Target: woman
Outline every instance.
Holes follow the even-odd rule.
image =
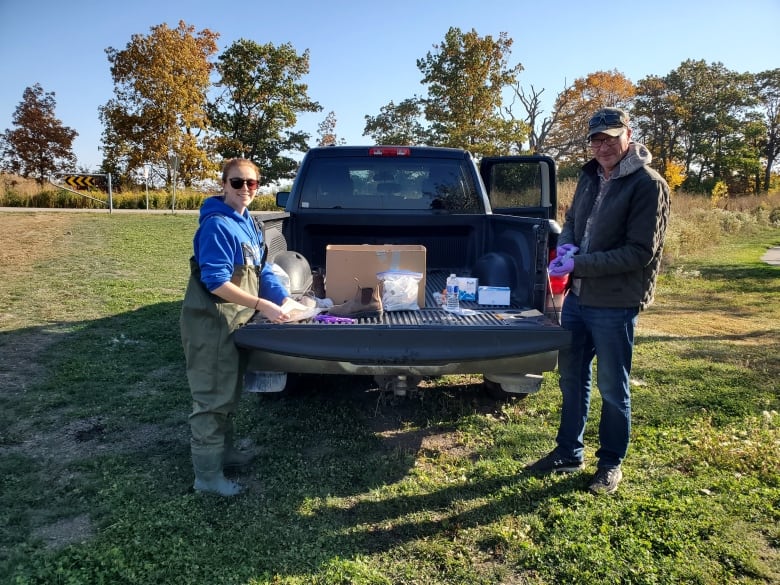
[[[265,249],[261,236],[247,209],[256,194],[259,175],[257,167],[247,159],[231,159],[224,164],[222,176],[223,194],[206,199],[200,210],[199,225],[193,240],[194,254],[190,261],[191,273],[184,299],[180,324],[188,377],[193,400],[193,409],[189,419],[191,431],[191,452],[195,476],[194,490],[228,496],[237,495],[243,487],[224,476],[224,468],[245,465],[252,455],[235,450],[233,421],[242,389],[245,358],[233,342],[233,332],[250,320],[257,310],[271,321],[282,322],[288,319],[280,305],[290,296],[264,261]]]

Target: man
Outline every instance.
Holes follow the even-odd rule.
[[[621,464],[628,450],[631,421],[629,377],[632,361],[635,328],[639,311],[652,303],[670,207],[669,188],[663,178],[648,166],[652,156],[645,146],[631,141],[632,132],[626,112],[615,108],[603,108],[589,119],[587,136],[593,157],[583,168],[559,238],[556,257],[549,265],[550,276],[570,275],[572,285],[562,308],[562,326],[572,333],[572,344],[558,353],[562,409],[556,449],[527,468],[535,472],[572,472],[584,467],[584,434],[590,404],[593,360],[598,359],[597,383],[602,400],[597,470],[588,487],[593,493],[614,493],[622,479]]]

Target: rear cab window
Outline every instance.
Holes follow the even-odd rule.
[[[396,211],[413,210],[447,211],[454,213],[484,213],[484,207],[474,182],[474,176],[464,160],[415,157],[371,156],[367,155],[335,158],[324,157],[311,159],[301,189],[301,207],[311,209],[363,209]]]

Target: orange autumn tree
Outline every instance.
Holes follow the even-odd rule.
[[[210,125],[206,110],[207,94],[211,87],[212,64],[209,60],[217,51],[218,34],[207,29],[197,32],[181,20],[177,28],[170,28],[165,24],[152,27],[149,35],[134,34],[124,50],[106,49],[114,85],[114,98],[98,110],[105,128],[103,135],[104,169],[121,176],[127,175],[140,168],[146,163],[151,163],[153,172],[169,185],[174,174],[173,154],[178,160],[178,175],[185,185],[213,175],[215,166],[209,155],[207,131]]]
[[[583,78],[579,78],[568,88],[558,96],[554,107],[556,114],[556,122],[547,137],[545,151],[554,155],[562,165],[579,165],[590,157],[586,141],[588,120],[594,111],[603,107],[614,107],[628,109],[636,93],[636,86],[618,70],[594,72]]]

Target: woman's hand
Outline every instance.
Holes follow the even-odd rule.
[[[229,302],[252,308],[261,313],[269,320],[273,322],[285,322],[289,320],[289,315],[278,305],[263,298],[259,298],[244,291],[236,285],[228,281],[210,292]]]
[[[269,321],[281,323],[289,320],[289,315],[278,305],[270,301],[260,298],[256,305],[256,309],[264,315]]]

